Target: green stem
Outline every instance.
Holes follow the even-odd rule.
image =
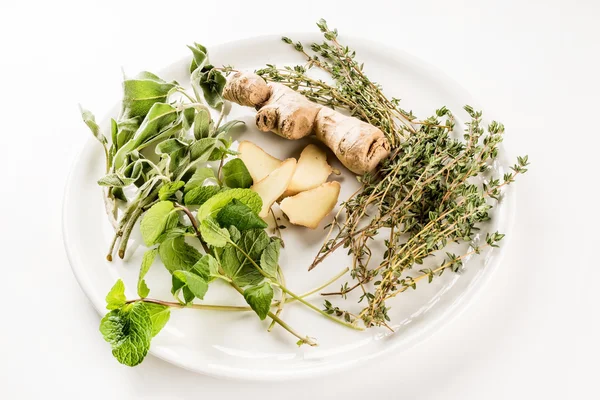
[[[315,346],[318,344],[307,336],[304,337],[301,335],[290,326],[273,313],[269,311],[268,316],[271,318],[283,328],[299,339],[301,343],[305,343],[311,346]],[[238,285],[233,282],[230,282],[230,285],[243,296],[244,292]]]
[[[122,237],[119,248],[118,253],[119,258],[123,259],[124,258],[129,239],[136,222],[143,212],[143,207],[139,206],[141,207],[136,208],[127,222],[127,224],[124,228],[122,232]]]
[[[364,330],[364,328],[360,327],[339,319],[329,314],[303,299],[299,296],[292,292],[283,285],[278,282],[274,281],[272,277],[266,274],[246,252],[238,246],[234,242],[230,241],[230,243],[244,255],[255,267],[264,277],[270,280],[273,284],[277,286],[283,291],[290,296],[311,309],[329,319],[337,323],[356,330]]]
[[[176,302],[165,301],[156,299],[145,298],[141,299],[130,300],[126,302],[127,304],[139,301],[167,306],[173,308],[178,308],[182,309],[187,308],[203,310],[224,311],[252,311],[251,307],[241,306],[229,306],[219,305],[197,304],[193,304],[187,305]]]

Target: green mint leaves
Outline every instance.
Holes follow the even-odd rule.
[[[100,331],[107,342],[111,344],[114,357],[122,364],[130,366],[135,366],[141,363],[149,351],[153,331],[150,315],[144,304],[140,302],[136,302],[111,311],[105,315],[100,324]]]
[[[120,363],[130,366],[135,366],[142,362],[149,350],[152,337],[159,333],[168,321],[170,316],[170,309],[163,305],[138,301],[127,304],[124,292],[125,287],[122,281],[118,280],[108,294],[106,298],[107,304],[107,309],[111,310],[101,320],[99,329],[105,340],[111,345],[113,355]]]
[[[181,181],[177,181],[175,182],[171,182],[164,185],[159,189],[159,191],[158,195],[160,200],[165,201],[171,199],[180,189],[184,187],[185,183],[185,182]]]
[[[261,284],[256,286],[252,286],[245,289],[243,294],[246,301],[257,314],[261,320],[265,319],[270,310],[271,304],[274,294],[273,290],[269,282],[264,282]]]
[[[106,308],[109,310],[114,310],[120,308],[125,305],[126,301],[125,291],[125,287],[123,282],[120,278],[111,289],[107,295],[105,299],[107,304]]]
[[[253,181],[247,168],[242,160],[238,158],[235,158],[224,165],[222,169],[223,175],[223,180],[226,185],[231,188],[248,188],[252,185]]]
[[[144,278],[154,261],[158,252],[158,249],[150,249],[144,253],[138,279],[137,290],[138,295],[142,298],[148,297],[150,290],[148,287]]]
[[[262,200],[257,193],[249,189],[236,188],[230,190],[219,192],[202,204],[197,213],[197,219],[201,221],[209,217],[216,217],[220,210],[234,199],[239,201],[251,209],[254,213],[258,214],[262,206]]]
[[[234,226],[241,231],[251,229],[264,229],[268,227],[267,223],[261,218],[249,207],[237,199],[234,199],[220,210],[217,216],[217,221],[223,226],[229,227],[230,226]]]
[[[184,270],[186,271],[191,269],[201,257],[200,253],[193,247],[186,243],[183,236],[179,236],[172,238],[168,238],[159,244],[158,251],[160,257],[167,270],[172,273],[177,270]]]
[[[160,201],[154,205],[147,211],[142,220],[140,226],[142,237],[146,246],[151,246],[156,243],[164,232],[177,226],[179,219],[178,215],[174,209],[174,204],[170,201]]]
[[[213,219],[207,218],[201,222],[200,228],[200,232],[203,239],[207,244],[211,246],[220,248],[225,246],[230,240],[230,238],[228,230],[219,226]]]

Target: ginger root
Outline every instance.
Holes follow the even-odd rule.
[[[266,102],[271,95],[271,89],[264,80],[256,74],[251,73],[235,72],[229,79],[223,90],[223,97],[228,100],[244,106],[256,107]]]
[[[324,183],[317,187],[306,191],[301,192],[293,196],[285,198],[280,204],[280,209],[285,213],[292,224],[304,226],[313,229],[317,228],[319,224],[333,209],[337,202],[340,190],[340,183],[335,181]]]
[[[224,98],[242,105],[252,106],[257,109],[256,122],[258,129],[262,131],[271,131],[285,138],[295,140],[314,134],[334,152],[343,165],[356,174],[362,174],[372,171],[390,152],[389,142],[378,128],[361,121],[357,118],[346,116],[336,111],[312,102],[300,94],[280,83],[267,83],[260,77],[254,74],[237,72],[229,78],[223,92]]]
[[[314,144],[308,144],[303,150],[298,160],[295,172],[289,185],[282,197],[291,196],[303,191],[309,190],[317,187],[327,181],[332,172],[332,168],[327,162],[327,158],[326,153]]]
[[[274,170],[262,180],[254,184],[250,189],[256,192],[261,198],[263,202],[259,215],[262,218],[266,218],[272,205],[286,190],[290,183],[296,167],[296,161],[294,158],[290,158],[281,163],[281,164],[278,168]]]
[[[243,141],[238,145],[239,158],[243,161],[249,172],[254,182],[259,182],[274,170],[279,167],[282,161],[265,152],[262,148],[251,142],[247,141]]]

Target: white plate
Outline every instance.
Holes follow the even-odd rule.
[[[279,327],[270,333],[265,332],[269,321],[260,322],[254,313],[229,313],[193,310],[173,310],[171,319],[165,328],[152,342],[151,354],[184,368],[214,376],[262,380],[300,378],[341,369],[392,351],[400,351],[421,342],[459,313],[481,288],[498,264],[498,250],[492,250],[467,261],[462,274],[447,273],[429,285],[422,283],[417,291],[407,291],[393,300],[390,314],[396,333],[374,328],[363,332],[357,332],[333,323],[298,304],[289,304],[283,314],[284,320],[302,333],[318,339],[319,347],[296,347],[296,339]],[[64,242],[76,278],[100,314],[105,314],[105,295],[119,277],[126,283],[128,298],[134,298],[140,260],[144,249],[136,228],[127,259],[108,263],[104,258],[113,232],[104,212],[100,189],[95,183],[103,174],[103,154],[97,142],[90,138],[75,164],[65,191],[63,219]],[[365,63],[367,75],[382,84],[387,93],[403,99],[403,106],[423,117],[431,115],[436,108],[446,104],[460,118],[466,116],[460,109],[472,100],[465,91],[439,71],[400,51],[355,38],[345,40]],[[313,232],[298,228],[289,228],[283,231],[287,245],[282,255],[282,263],[289,287],[298,294],[317,286],[348,265],[346,257],[341,250],[309,274],[307,268],[323,239],[324,231],[320,228]],[[265,64],[294,65],[303,62],[298,53],[282,43],[277,35],[232,42],[209,49],[211,62],[216,65],[233,65],[239,69],[257,69]],[[245,119],[249,128],[240,137],[256,142],[277,157],[296,156],[306,143],[286,141],[270,133],[261,133],[254,126],[253,109],[234,106],[228,119]],[[170,300],[170,277],[157,261],[148,275],[151,297]],[[488,230],[506,232],[510,227],[514,197],[513,192],[495,210]],[[165,80],[176,80],[184,85],[189,84],[188,71],[189,59],[185,58],[157,72]],[[243,299],[224,286],[213,285],[204,303],[243,304]],[[342,175],[342,200],[355,190],[356,180],[347,172]],[[307,43],[322,40],[318,34],[297,34],[292,37]],[[310,300],[321,307],[323,299],[315,294]],[[494,166],[498,174],[504,174],[504,163]],[[98,345],[109,347],[98,333]],[[119,105],[115,105],[109,116],[116,116]],[[338,290],[343,278],[331,287]],[[108,116],[100,124],[108,128]]]

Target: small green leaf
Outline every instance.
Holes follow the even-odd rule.
[[[140,226],[141,234],[146,246],[151,246],[156,243],[162,234],[166,231],[176,226],[179,220],[179,218],[176,212],[174,212],[174,204],[170,201],[160,201],[154,205],[147,211],[142,220]]]
[[[276,277],[277,275],[278,263],[280,251],[280,242],[276,240],[270,242],[262,253],[260,260],[260,265],[264,272],[268,275],[272,277]]]
[[[239,249],[231,244],[227,244],[224,248],[220,259],[222,268],[225,275],[231,279],[237,284],[242,287],[260,283],[264,278],[253,262],[258,264],[262,253],[270,241],[269,237],[263,229],[257,229],[244,231],[240,233],[234,233],[238,230],[230,226],[230,236],[240,236],[236,243]]]
[[[159,246],[159,255],[167,270],[172,273],[173,271],[180,270],[189,271],[201,257],[200,253],[193,247],[186,243],[183,236],[177,236],[177,237],[164,240]]]
[[[235,158],[227,163],[222,167],[223,179],[226,185],[231,188],[248,188],[252,185],[253,181],[247,168],[242,160],[238,158]]]
[[[198,140],[204,138],[208,138],[210,135],[210,131],[211,117],[209,113],[204,109],[200,109],[196,114],[194,120],[194,127],[193,131],[194,133],[194,137]]]
[[[88,127],[96,139],[106,146],[107,140],[105,136],[101,133],[98,124],[96,123],[94,115],[91,112],[80,107],[81,116],[84,122]]]
[[[101,178],[97,181],[98,185],[102,186],[106,186],[122,188],[130,185],[137,180],[137,177],[133,178],[127,178],[119,176],[117,173],[110,173]]]
[[[144,278],[153,263],[158,252],[158,249],[150,249],[144,253],[141,265],[138,279],[137,290],[138,295],[142,298],[148,297],[150,291],[146,283]]]
[[[220,159],[220,156],[216,158],[215,154],[220,154],[220,150],[223,146],[222,141],[216,138],[203,138],[194,142],[190,147],[190,152],[191,160],[198,162],[208,161],[212,161]]]
[[[106,309],[111,310],[117,309],[125,305],[126,301],[125,291],[125,287],[123,282],[120,278],[114,285],[108,293],[105,299],[107,303]]]
[[[192,268],[192,271],[202,277],[205,281],[209,283],[213,281],[216,277],[220,276],[219,271],[218,273],[219,265],[216,259],[212,256],[208,254],[202,257]]]
[[[197,69],[192,75],[192,80],[198,79],[199,85],[203,92],[206,101],[211,108],[219,108],[223,103],[223,99],[222,94],[226,81],[225,77],[216,69],[211,69],[207,72],[195,74],[201,70]]]
[[[176,86],[176,82],[168,83],[157,76],[151,73],[145,71],[140,73],[133,79],[126,79],[123,83],[123,88],[124,94],[122,103],[123,109],[123,114],[125,118],[138,117],[145,117],[155,103],[166,103],[169,94]]]
[[[215,174],[213,169],[208,167],[202,167],[196,169],[193,174],[190,178],[185,185],[184,192],[186,193],[194,188],[203,186],[204,182],[208,179],[215,179]]]
[[[225,137],[225,135],[229,134],[231,130],[236,130],[237,128],[241,128],[245,127],[245,122],[243,121],[238,120],[234,120],[226,123],[220,126],[217,130],[215,134],[216,137]]]
[[[257,314],[261,320],[265,319],[270,310],[271,304],[274,294],[273,290],[269,282],[263,282],[262,284],[255,286],[248,287],[244,291],[244,297],[246,301],[250,306]]]
[[[200,276],[192,272],[188,271],[182,271],[178,270],[173,272],[173,275],[182,282],[184,283],[194,296],[202,300],[208,289],[208,283]]]
[[[200,229],[201,235],[205,242],[210,245],[216,247],[224,247],[228,243],[230,239],[228,230],[219,226],[213,219],[207,218],[202,221],[200,225]]]
[[[122,364],[130,366],[135,366],[142,362],[148,352],[153,331],[152,321],[149,313],[143,302],[136,302],[111,311],[105,315],[100,324],[100,331],[107,342],[111,344],[113,356]]]
[[[208,53],[206,47],[198,43],[194,43],[194,46],[187,46],[192,52],[193,57],[192,61],[190,65],[190,73],[191,73],[198,68],[202,69],[207,62],[208,64]]]
[[[184,205],[194,205],[201,206],[208,200],[221,191],[221,187],[212,185],[210,186],[205,186],[197,187],[187,192],[184,196]]]
[[[170,318],[170,307],[159,304],[147,302],[144,302],[144,304],[149,313],[152,324],[152,337],[156,336],[162,329],[166,324]]]
[[[159,199],[163,201],[165,201],[172,197],[175,193],[185,185],[185,182],[179,181],[175,181],[177,182],[170,182],[166,184],[163,185],[159,190]]]
[[[172,139],[167,139],[161,142],[156,146],[155,150],[156,154],[170,154],[178,151],[184,149],[188,148],[188,143],[176,138],[170,138]]]
[[[258,213],[262,206],[262,200],[257,193],[249,189],[237,188],[217,193],[207,200],[198,210],[197,215],[197,219],[201,221],[209,217],[215,217],[223,207],[224,207],[234,199],[236,199],[250,208],[253,212]]]
[[[223,226],[229,227],[233,225],[240,230],[257,229],[263,229],[268,226],[266,222],[255,213],[247,206],[236,199],[234,199],[220,210],[217,216],[217,221]]]

